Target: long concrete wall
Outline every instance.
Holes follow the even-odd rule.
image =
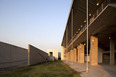
[[[0,43],[0,68],[11,67],[19,67],[26,66],[28,63],[28,53],[27,49],[22,48],[5,43],[1,42]]]
[[[28,45],[28,54],[29,52],[28,57],[28,65],[38,64],[39,63],[43,62],[48,61],[48,57],[49,58],[47,53],[31,45]]]

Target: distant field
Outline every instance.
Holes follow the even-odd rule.
[[[1,74],[0,77],[80,77],[80,75],[65,64],[63,62],[59,61],[54,61],[56,62],[49,62],[36,65],[25,67],[15,70],[5,74]]]

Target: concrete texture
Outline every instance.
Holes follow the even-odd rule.
[[[73,50],[70,50],[70,54],[71,58],[70,56],[70,61],[72,61],[72,63],[74,59],[73,58]]]
[[[4,68],[8,67],[6,68],[11,67],[19,67],[26,66],[28,63],[28,53],[27,49],[22,48],[5,43],[1,42],[0,43],[0,68]]]
[[[91,65],[97,65],[98,63],[98,38],[93,36],[91,36],[90,45],[90,61]]]
[[[79,53],[80,57],[80,63],[84,63],[84,45],[82,44],[80,44],[80,46],[79,50],[80,54]]]
[[[53,52],[53,55],[57,61],[58,59],[58,49],[47,49],[47,52],[50,57],[50,52]]]
[[[116,65],[108,66],[110,65],[101,65],[91,66],[89,63],[89,71],[87,74],[86,69],[86,63],[82,63],[72,62],[64,61],[64,63],[65,63],[71,67],[73,69],[79,73],[81,77],[116,77]]]
[[[78,45],[77,49],[78,47],[78,60],[76,61],[80,62],[80,54],[79,56],[80,53],[79,48],[80,50],[80,45]]]
[[[115,42],[111,37],[110,42],[110,65],[114,65],[115,63]]]
[[[98,63],[102,63],[103,61],[103,54],[104,50],[102,48],[98,47]]]
[[[85,45],[81,44],[79,45],[78,46],[78,62],[80,63],[84,63],[84,46]]]
[[[74,60],[75,63],[77,60],[77,49],[75,47],[73,50]]]
[[[61,60],[65,60],[64,54],[65,50],[65,47],[61,46]]]
[[[47,53],[31,45],[28,45],[28,52],[29,52],[28,57],[28,59],[29,57],[28,62],[29,60],[28,65],[31,65],[43,62],[48,61],[48,57],[49,58]]]
[[[66,54],[66,61],[68,61],[68,51]]]
[[[88,3],[89,5],[89,11],[91,11],[91,16],[89,16],[88,31],[88,38],[90,42],[88,45],[88,49],[87,47],[85,47],[85,61],[87,60],[86,57],[86,50],[87,48],[89,52],[89,60],[91,65],[98,65],[98,63],[103,63],[112,64],[110,65],[116,64],[116,59],[115,54],[116,52],[114,51],[116,40],[116,22],[116,3],[112,3],[113,2],[116,0],[111,0],[111,2],[111,4],[109,0],[105,0],[98,3],[101,5],[97,6],[96,7],[96,2],[93,0],[92,0]],[[80,11],[79,9],[86,9],[85,5],[86,1],[84,0],[79,0],[81,1],[75,0],[73,0],[72,3],[70,10],[69,16],[67,22],[63,37],[61,46],[66,47],[65,52],[68,61],[71,61],[71,58],[72,54],[70,52],[72,49],[78,46],[78,62],[84,58],[84,57],[81,57],[80,52],[80,47],[79,47],[82,43],[86,45],[87,45],[86,40],[87,40],[86,36],[86,32],[87,28],[86,27],[86,23],[87,21],[85,20],[86,16],[86,10]],[[99,48],[98,45],[98,41],[99,43]],[[84,13],[83,14],[83,15],[80,14]],[[96,35],[97,37],[97,38],[95,37]],[[81,17],[81,21],[80,19]],[[110,54],[109,52],[110,50]],[[91,4],[92,3],[94,4]],[[92,13],[93,12],[95,13]]]

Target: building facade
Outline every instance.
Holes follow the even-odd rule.
[[[53,56],[57,61],[58,59],[58,49],[47,49],[47,52],[49,56]]]
[[[88,0],[89,3],[87,4],[89,5],[88,8],[89,8],[88,13],[89,11],[88,18],[89,16],[88,22],[89,20],[88,27],[88,36],[89,40],[88,55],[89,53],[88,57],[89,63],[92,65],[98,65],[98,63],[107,64],[113,65],[116,64],[116,0]],[[86,0],[73,0],[72,3],[69,15],[64,33],[64,34],[61,45],[61,59],[63,60],[76,62],[83,63],[87,61],[87,54],[86,43],[87,38],[86,34],[87,30],[86,21]]]

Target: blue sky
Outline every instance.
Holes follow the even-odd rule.
[[[62,36],[63,38],[64,31],[66,24],[69,12],[72,0],[0,0],[0,41],[8,43],[25,48],[28,48],[28,44],[31,44],[45,51],[47,50],[45,49],[59,49],[60,52],[60,47],[62,40]]]

